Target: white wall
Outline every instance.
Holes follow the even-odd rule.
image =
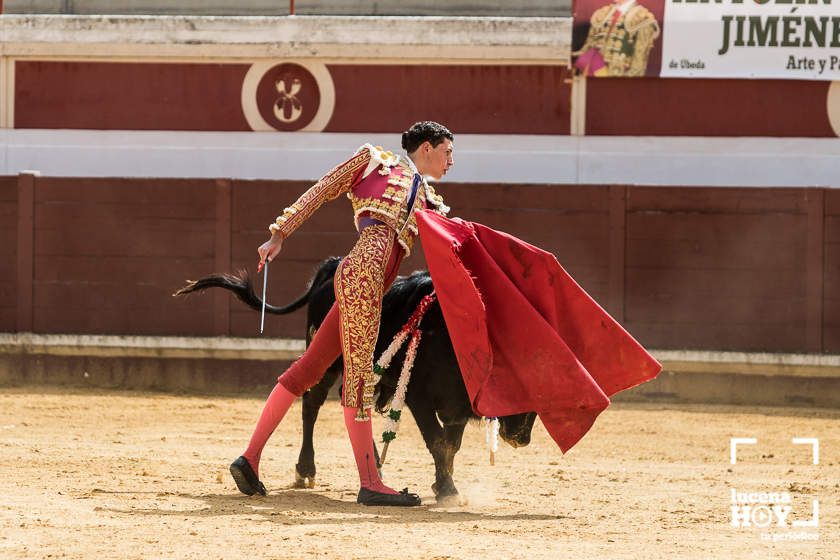
[[[840,139],[586,137],[507,135],[468,135],[455,133],[455,166],[445,181],[480,183],[609,184],[724,186],[793,186],[840,187]],[[397,134],[280,133],[46,130],[5,130],[0,130],[0,175],[12,175],[28,169],[54,176],[81,176],[221,178],[314,180],[365,142],[396,149],[400,142]]]

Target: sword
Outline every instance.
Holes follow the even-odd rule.
[[[263,275],[262,305],[260,327],[260,334],[262,334],[264,329],[264,324],[266,304],[267,281],[268,271],[268,266],[269,262],[267,260],[260,263],[260,269],[264,266]]]

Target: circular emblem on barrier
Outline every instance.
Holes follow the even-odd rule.
[[[840,136],[840,81],[835,81],[830,84],[827,97],[827,112],[830,124],[833,130],[837,136]]]
[[[332,117],[335,101],[334,85],[326,66],[320,63],[298,62],[260,62],[252,65],[243,81],[241,101],[244,115],[250,127],[256,131],[322,131]]]

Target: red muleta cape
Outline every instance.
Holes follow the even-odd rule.
[[[579,286],[551,254],[507,234],[461,219],[449,219],[430,211],[420,211],[417,218],[423,249],[473,409],[479,415],[493,417],[533,411],[537,413],[549,433],[564,453],[582,438],[609,403],[609,396],[654,378],[662,366]]]

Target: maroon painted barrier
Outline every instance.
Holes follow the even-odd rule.
[[[554,253],[571,275],[648,348],[840,353],[840,190],[816,188],[653,187],[610,185],[448,184],[440,187],[455,215],[510,233]],[[266,239],[266,228],[279,210],[307,187],[307,182],[182,179],[64,178],[25,175],[0,178],[0,331],[13,332],[211,336],[216,335],[257,336],[260,316],[223,292],[175,300],[170,295],[186,281],[211,273],[256,268],[256,247]],[[269,280],[269,302],[288,303],[304,291],[313,271],[325,257],[344,255],[356,240],[346,199],[323,206],[288,242]],[[266,336],[304,337],[304,313],[266,319]],[[402,268],[402,274],[425,266],[418,246]]]

